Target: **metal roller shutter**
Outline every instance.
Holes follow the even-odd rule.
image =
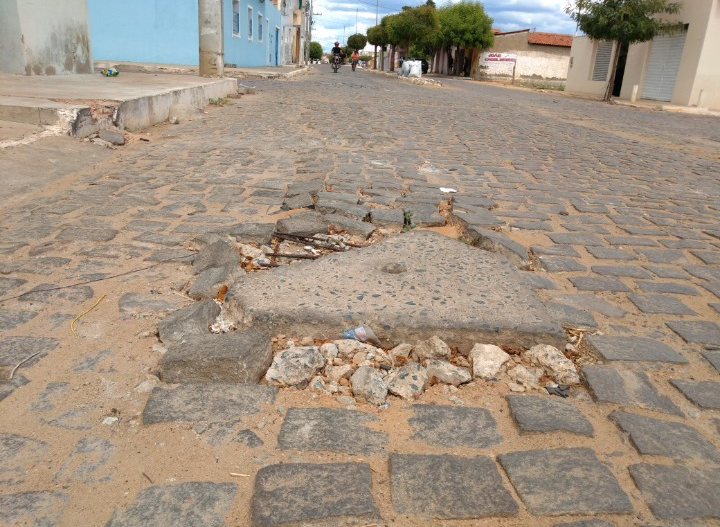
[[[679,69],[687,31],[685,30],[676,34],[656,37],[652,42],[650,54],[645,73],[641,98],[662,101],[671,101],[677,75]]]

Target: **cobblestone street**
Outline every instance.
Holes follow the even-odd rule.
[[[258,90],[225,106],[212,106],[198,119],[153,127],[112,152],[92,143],[68,150],[57,141],[57,157],[41,143],[0,150],[0,168],[28,172],[36,148],[39,168],[58,158],[60,176],[7,197],[0,215],[0,525],[133,527],[140,526],[488,526],[591,527],[720,525],[720,118],[660,112],[456,79],[442,79],[444,86],[417,85],[385,75],[343,67],[336,75],[325,64],[288,80],[242,80]],[[212,232],[245,244],[268,244],[277,220],[308,213],[301,196],[313,194],[316,211],[353,219],[398,233],[409,221],[422,228],[465,240],[462,251],[492,251],[507,259],[550,317],[578,342],[581,384],[571,386],[567,400],[538,389],[513,394],[505,377],[455,386],[435,384],[413,402],[393,396],[381,407],[320,391],[254,384],[163,382],[160,364],[169,346],[157,324],[171,312],[194,303],[187,291],[199,264],[191,262]],[[532,299],[518,299],[498,281],[487,302],[504,321],[494,331],[535,342],[556,336],[542,319],[527,321],[526,310]],[[478,289],[485,265],[445,251],[447,273],[466,273],[437,293],[453,305],[452,291]],[[404,290],[404,325],[427,339],[421,293]],[[273,291],[271,270],[251,273],[271,277],[243,297],[262,319],[261,302]],[[311,295],[327,302],[345,286],[318,272]],[[359,310],[373,299],[336,297],[343,308]],[[442,246],[428,243],[423,269]],[[239,301],[243,288],[234,288],[227,300]],[[472,313],[457,312],[459,322],[471,321]],[[287,265],[312,268],[323,261]]]

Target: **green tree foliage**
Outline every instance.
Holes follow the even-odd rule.
[[[440,25],[437,10],[430,5],[424,5],[414,8],[404,7],[398,14],[389,16],[388,27],[388,33],[391,43],[405,45],[408,49],[411,44],[418,43],[433,39],[438,30]]]
[[[384,46],[390,43],[389,42],[387,31],[386,27],[380,24],[376,26],[370,27],[367,31],[367,40],[371,45],[378,46]]]
[[[311,42],[310,46],[309,55],[311,60],[318,60],[322,58],[323,51],[321,43],[317,42]]]
[[[459,46],[465,48],[490,48],[494,43],[494,35],[492,31],[493,20],[486,13],[482,3],[473,1],[463,1],[459,3],[447,5],[439,9],[440,29],[438,37],[441,45],[448,46]]]
[[[630,44],[648,41],[659,35],[671,33],[679,28],[679,24],[667,21],[656,15],[677,13],[680,8],[680,3],[664,0],[576,0],[565,8],[566,13],[577,23],[579,28],[589,37],[594,40],[614,41],[614,58],[604,100],[610,99],[614,82],[620,46],[624,44]]]
[[[360,50],[364,48],[367,43],[367,38],[365,35],[357,33],[359,34],[354,34],[347,38],[347,46],[355,50]]]

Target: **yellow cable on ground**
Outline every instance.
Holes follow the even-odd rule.
[[[98,299],[93,306],[88,309],[84,312],[75,317],[71,323],[70,326],[71,331],[75,337],[78,337],[77,333],[74,326],[77,320],[78,320],[85,315],[94,309],[106,296],[107,295],[104,295]]]

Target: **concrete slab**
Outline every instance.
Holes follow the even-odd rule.
[[[0,119],[36,125],[64,125],[71,129],[74,135],[89,135],[89,130],[114,124],[129,131],[139,130],[168,119],[171,107],[176,104],[185,104],[203,108],[211,98],[221,98],[237,91],[237,81],[233,79],[212,79],[183,75],[153,75],[141,73],[123,73],[117,77],[109,78],[96,74],[78,75],[38,76],[0,75]]]
[[[462,243],[430,231],[418,231],[392,237],[374,246],[326,257],[310,263],[283,267],[243,277],[231,290],[224,305],[225,317],[240,324],[256,324],[270,326],[271,332],[333,338],[345,328],[365,323],[369,324],[384,343],[416,342],[438,335],[447,343],[468,352],[476,342],[530,346],[540,343],[564,345],[565,336],[558,323],[554,321],[540,300],[506,258]]]

